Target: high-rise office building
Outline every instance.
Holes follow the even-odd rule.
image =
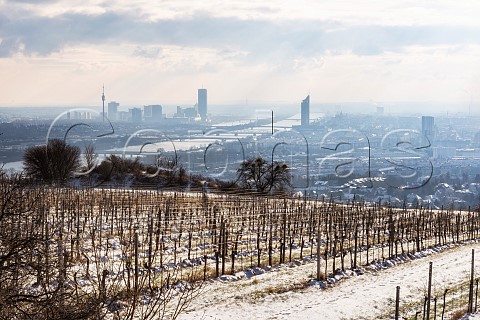
[[[118,108],[120,104],[118,102],[112,101],[108,103],[108,118],[110,121],[114,121],[118,120]]]
[[[428,138],[431,142],[434,138],[434,117],[430,116],[422,116],[422,134]]]
[[[135,123],[138,123],[142,121],[142,109],[140,108],[133,108],[128,110],[130,110],[131,121]]]
[[[307,126],[309,125],[310,111],[309,112],[310,106],[310,95],[309,95],[302,101],[301,106],[301,126]]]
[[[207,89],[205,89],[201,88],[203,89],[198,89],[198,102],[197,100],[198,106],[198,112],[200,116],[203,121],[206,120],[207,112]]]
[[[181,118],[189,118],[193,119],[197,118],[198,115],[196,106],[188,108],[183,108],[179,106],[177,106],[177,111],[174,115],[174,117]]]
[[[144,106],[144,120],[147,121],[159,121],[162,119],[162,115],[163,109],[161,105],[146,105],[148,106]]]

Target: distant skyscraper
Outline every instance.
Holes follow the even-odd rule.
[[[74,111],[71,115],[71,119],[76,120],[83,120],[92,119],[92,116],[90,112],[84,111]]]
[[[144,106],[144,117],[145,121],[159,121],[162,119],[162,115],[163,109],[161,105],[146,105],[148,106]]]
[[[131,110],[130,108],[130,113],[132,123],[133,122],[138,123],[142,121],[142,109],[138,108],[132,108]]]
[[[310,111],[309,112],[310,106],[310,95],[309,95],[302,101],[301,106],[301,126],[307,126],[309,125]]]
[[[434,138],[434,117],[430,116],[422,116],[422,134],[428,138],[431,142]]]
[[[104,86],[102,88],[102,118],[104,122],[105,119],[105,101]]]
[[[198,115],[196,106],[188,108],[183,108],[179,106],[177,106],[177,111],[174,115],[174,117],[181,118],[188,118],[195,119]]]
[[[203,89],[198,89],[198,112],[202,120],[206,120],[207,112],[207,89],[205,89],[201,88]]]
[[[114,101],[112,101],[108,103],[108,117],[110,121],[114,121],[118,120],[118,107],[120,104]]]

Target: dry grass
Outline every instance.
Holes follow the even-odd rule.
[[[288,292],[293,292],[301,290],[306,288],[306,284],[305,283],[293,282],[295,283],[285,284],[280,284],[272,286],[267,286],[266,288],[252,292],[252,296],[263,298],[269,295],[273,295],[280,294]]]
[[[460,319],[467,313],[467,309],[465,308],[461,308],[463,309],[458,309],[453,312],[452,311],[451,318],[452,320],[456,320]]]
[[[191,281],[195,282],[199,281],[203,281],[205,277],[205,279],[211,279],[215,278],[216,272],[215,267],[207,264],[206,273],[203,267],[202,269],[199,268],[194,268],[191,274],[188,278]]]
[[[108,270],[107,284],[117,279],[125,279],[125,270],[129,274],[123,283],[114,282],[118,290],[132,287],[135,256],[140,263],[141,274],[146,272],[141,263],[148,258],[148,270],[157,267],[162,273],[140,279],[154,287],[159,276],[161,281],[168,277],[194,282],[214,278],[220,261],[228,274],[234,266],[236,271],[258,265],[276,265],[316,253],[317,232],[321,232],[322,281],[331,272],[339,268],[350,268],[352,257],[348,255],[342,260],[338,252],[356,252],[357,264],[361,265],[384,257],[397,253],[392,248],[401,243],[410,252],[440,243],[456,243],[480,235],[475,226],[480,225],[480,213],[460,214],[448,211],[436,212],[429,210],[393,210],[381,207],[370,208],[363,204],[344,206],[332,203],[283,198],[279,199],[262,197],[222,196],[217,195],[205,197],[198,194],[176,194],[147,191],[107,190],[79,190],[64,188],[29,188],[28,193],[11,187],[13,182],[0,183],[0,196],[18,199],[2,210],[10,213],[9,219],[0,219],[0,237],[5,244],[17,239],[30,240],[30,244],[4,263],[3,272],[12,272],[8,276],[10,288],[27,287],[32,283],[17,280],[28,279],[49,282],[57,279],[61,269],[67,275],[75,274],[90,279],[98,291],[102,278],[101,274],[89,270]],[[301,283],[261,285],[255,287],[252,296],[263,297],[302,289],[307,285],[303,278]],[[204,261],[195,265],[183,263],[198,256],[208,256],[206,274]],[[395,223],[395,237],[392,238],[389,227],[391,218]],[[62,252],[73,252],[72,259],[63,260]],[[436,225],[439,220],[442,228],[437,230],[425,226]],[[445,241],[438,240],[435,232],[446,235]],[[244,281],[249,285],[258,285],[261,280]],[[461,222],[456,229],[452,226],[457,220]],[[373,229],[377,231],[376,235],[366,232]],[[38,256],[35,252],[44,252],[45,256]],[[22,265],[24,259],[29,268]],[[315,222],[320,220],[320,228]],[[397,239],[401,235],[405,241]]]

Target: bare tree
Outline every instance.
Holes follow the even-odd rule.
[[[53,139],[43,146],[33,146],[26,149],[23,158],[23,162],[26,173],[29,177],[49,182],[62,182],[73,176],[74,172],[78,170],[80,166],[80,149],[75,146],[69,145],[62,140],[57,139]]]
[[[72,190],[65,194],[66,188],[38,186],[20,176],[8,176],[0,169],[0,263],[0,319],[37,319],[41,320],[64,319],[175,319],[202,290],[202,282],[198,281],[194,270],[167,269],[159,267],[168,263],[164,255],[156,248],[149,252],[149,257],[156,268],[154,273],[152,265],[135,266],[134,272],[136,281],[134,287],[125,284],[124,270],[131,270],[132,267],[123,257],[120,262],[101,258],[109,255],[105,251],[111,239],[102,236],[101,227],[105,225],[93,218],[84,230],[90,234],[91,245],[84,243],[82,234],[76,240],[65,235],[65,221],[80,216],[85,210],[77,211],[66,194],[74,194]],[[123,255],[132,257],[132,244],[125,240],[120,240],[124,245]],[[89,249],[79,255],[80,249],[74,249],[72,240]],[[138,260],[139,241],[135,241],[136,255]],[[52,198],[61,199],[60,204],[55,201],[51,202]],[[80,199],[76,204],[80,206],[85,200]],[[92,272],[90,265],[94,265],[97,272]],[[71,243],[70,252],[67,244]],[[81,225],[76,225],[78,231]]]
[[[258,157],[259,158],[245,160],[237,171],[239,182],[241,187],[263,193],[283,190],[288,187],[291,187],[291,177],[288,166],[287,164],[276,162],[268,163],[265,159]]]
[[[4,172],[0,172],[0,196],[2,200],[0,208],[0,319],[86,319],[93,315],[99,303],[92,303],[93,300],[86,300],[74,299],[73,289],[62,290],[61,286],[52,284],[55,279],[48,276],[55,268],[55,259],[48,257],[52,252],[48,248],[47,239],[51,239],[55,231],[53,227],[46,227],[48,220],[45,210],[45,205],[48,201],[48,190],[31,185],[29,181],[18,175],[7,176]]]
[[[87,145],[86,145],[84,149],[84,158],[86,167],[84,171],[89,172],[93,170],[96,164],[97,156],[95,152],[95,148],[91,143]]]

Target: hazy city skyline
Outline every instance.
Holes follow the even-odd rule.
[[[101,106],[102,85],[105,85],[106,101],[117,101],[124,105],[172,104],[191,105],[197,102],[197,89],[204,87],[209,91],[209,104],[236,103],[247,101],[296,103],[311,92],[314,102],[385,101],[425,101],[459,103],[464,111],[478,104],[480,72],[480,23],[478,19],[480,4],[473,1],[406,1],[390,3],[367,1],[360,5],[354,1],[316,2],[265,1],[260,5],[253,1],[237,1],[200,3],[192,1],[171,1],[155,3],[144,1],[117,1],[113,3],[95,0],[77,1],[20,1],[0,0],[0,81],[2,88],[0,106],[71,105]]]

